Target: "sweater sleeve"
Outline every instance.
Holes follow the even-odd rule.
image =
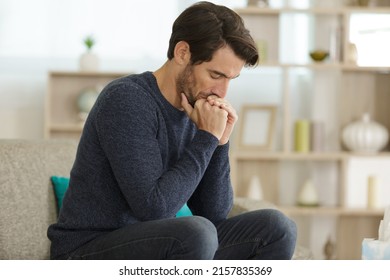
[[[149,95],[135,85],[129,86],[122,85],[110,90],[99,102],[95,124],[101,146],[108,159],[114,176],[134,216],[141,221],[173,217],[193,193],[203,176],[214,152],[218,145],[218,139],[211,134],[200,130],[196,132],[190,144],[183,152],[178,160],[168,169],[164,168],[164,156],[161,152],[161,148],[157,136],[164,128],[161,124],[155,104]],[[129,98],[128,91],[137,91]]]
[[[230,179],[230,167],[228,154],[229,150],[229,143],[218,147],[215,151],[204,175],[198,187],[189,201],[188,204],[194,214],[206,217],[212,222],[217,223],[226,218],[232,206],[233,200],[233,191]]]

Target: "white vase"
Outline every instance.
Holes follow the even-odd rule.
[[[262,200],[263,198],[263,192],[260,179],[259,177],[255,175],[251,179],[248,188],[248,192],[247,196],[252,199],[257,200]]]
[[[372,121],[369,114],[365,113],[359,121],[352,122],[343,129],[342,134],[342,140],[344,144],[350,151],[360,153],[375,153],[379,151],[384,148],[387,144],[389,139],[389,134],[387,129],[382,125],[376,122]]]
[[[98,71],[99,69],[99,59],[97,55],[89,51],[88,51],[81,55],[79,62],[80,71]]]
[[[348,43],[348,47],[346,59],[347,63],[353,64],[357,64],[358,58],[358,54],[356,45],[352,43]]]
[[[297,200],[299,206],[318,206],[319,204],[319,200],[317,191],[312,181],[311,180],[307,180],[300,190]]]
[[[269,0],[248,0],[247,5],[248,6],[254,6],[261,7],[265,8],[263,7],[268,7],[269,5]]]

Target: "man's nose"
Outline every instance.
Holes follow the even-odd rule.
[[[228,89],[230,80],[228,79],[224,79],[222,80],[221,80],[214,92],[220,98],[225,98],[227,94]]]

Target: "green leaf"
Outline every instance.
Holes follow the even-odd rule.
[[[92,49],[92,48],[95,44],[95,40],[92,35],[90,35],[84,38],[84,43],[89,51],[90,50]]]

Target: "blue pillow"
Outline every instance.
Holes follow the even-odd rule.
[[[69,178],[65,177],[56,176],[52,176],[51,179],[54,189],[55,195],[57,200],[58,210],[60,210],[62,206],[62,201],[64,197],[66,191],[69,185]],[[192,213],[187,204],[184,204],[182,208],[180,209],[176,215],[176,217],[192,216]]]
[[[56,198],[57,202],[58,210],[60,210],[62,206],[62,202],[67,189],[68,189],[69,183],[69,178],[65,177],[56,176],[52,176],[51,179],[51,181],[53,185]]]
[[[176,215],[176,217],[192,216],[193,215],[186,202],[181,209],[180,209]]]

